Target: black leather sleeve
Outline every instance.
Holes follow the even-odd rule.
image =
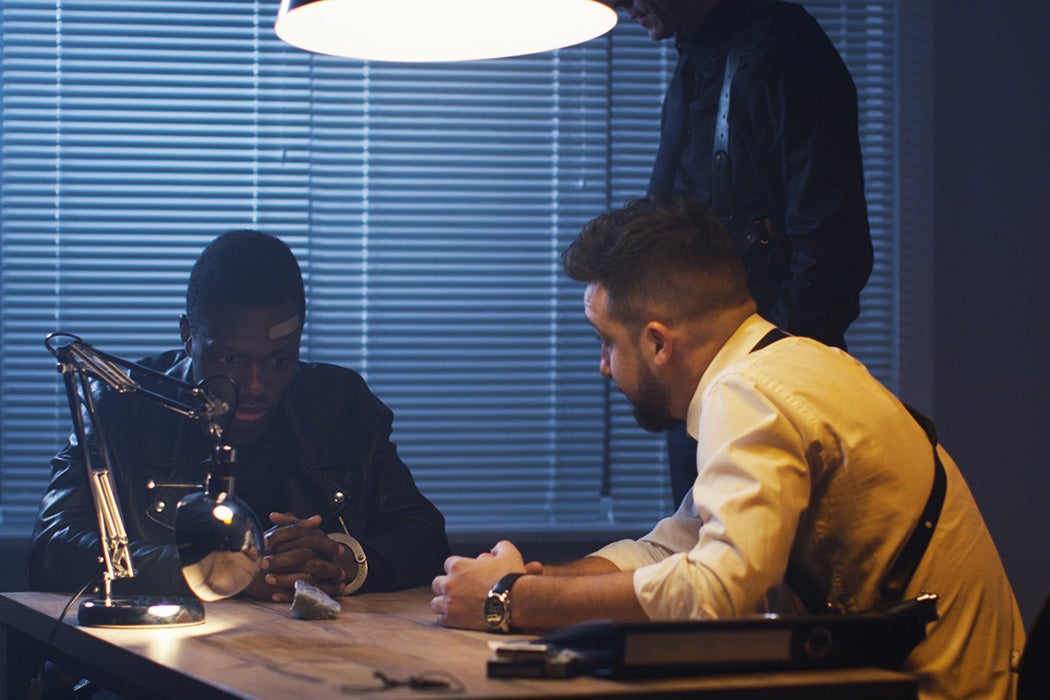
[[[330,532],[344,532],[344,528],[361,543],[369,559],[369,573],[363,591],[398,589],[428,583],[443,570],[443,564],[449,553],[444,517],[431,501],[420,492],[411,473],[391,440],[394,414],[370,389],[356,372],[329,365],[313,365],[306,368],[286,398],[284,419],[293,442],[299,450],[305,485],[291,485],[290,510],[303,518],[318,512],[325,516],[325,528]]]

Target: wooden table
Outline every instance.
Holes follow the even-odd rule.
[[[307,621],[291,618],[288,605],[231,600],[207,604],[205,624],[174,629],[110,629],[77,627],[75,606],[58,630],[50,658],[81,665],[80,670],[129,698],[239,698],[312,700],[326,698],[375,697],[386,699],[459,697],[480,698],[506,697],[651,696],[665,694],[705,698],[846,698],[850,700],[916,698],[916,684],[911,676],[880,669],[846,669],[826,671],[726,675],[656,680],[617,681],[588,677],[568,679],[487,679],[490,634],[437,627],[429,607],[430,591],[424,588],[392,593],[342,598],[342,615],[335,620]],[[3,663],[0,698],[25,696],[17,682],[41,659],[42,642],[47,640],[68,597],[54,593],[0,593],[0,657]],[[402,686],[385,689],[374,674],[377,669],[391,678],[403,680],[441,670],[459,686],[448,690],[421,690]]]

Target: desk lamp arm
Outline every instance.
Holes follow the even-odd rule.
[[[100,532],[103,563],[105,567],[103,578],[104,593],[108,599],[111,593],[112,581],[117,578],[130,578],[135,575],[125,527],[112,477],[110,454],[102,423],[97,412],[91,390],[90,379],[95,378],[120,393],[136,393],[190,419],[205,419],[209,421],[208,430],[214,444],[213,452],[218,453],[221,447],[222,428],[221,417],[230,412],[229,404],[215,397],[198,385],[194,386],[165,374],[95,349],[74,334],[54,333],[47,336],[45,346],[58,361],[58,370],[63,377],[74,429],[91,489]],[[145,389],[127,374],[125,370],[134,369],[190,393],[199,403],[191,404]],[[87,429],[89,423],[92,429],[91,437],[97,446],[98,464],[93,463]]]

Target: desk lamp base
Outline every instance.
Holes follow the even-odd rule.
[[[124,628],[142,628],[181,627],[202,624],[205,620],[205,613],[203,603],[195,598],[172,596],[109,596],[84,601],[80,606],[78,612],[78,624],[82,626]]]

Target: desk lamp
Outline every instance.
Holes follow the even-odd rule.
[[[617,24],[617,12],[601,0],[282,0],[274,27],[276,35],[287,43],[311,52],[364,60],[425,62],[478,60],[538,53],[581,43],[606,33]]]
[[[216,381],[226,382],[235,398],[237,388],[225,377],[207,378],[194,386],[152,369],[97,350],[75,335],[57,332],[47,336],[45,346],[58,359],[58,370],[63,376],[75,434],[91,490],[99,528],[104,569],[100,597],[83,601],[78,612],[78,623],[87,626],[128,627],[185,626],[204,622],[203,601],[214,601],[234,595],[246,588],[260,567],[263,547],[262,527],[254,513],[234,493],[235,449],[222,443],[223,418],[235,408],[205,388]],[[96,410],[91,388],[92,378],[121,393],[135,393],[191,420],[206,420],[213,447],[210,462],[202,484],[187,484],[201,489],[179,500],[176,513],[176,539],[183,576],[196,598],[176,596],[117,596],[112,593],[113,580],[136,576],[124,523],[113,481],[111,459],[102,424]],[[124,370],[134,370],[173,388],[172,397],[145,388]]]

